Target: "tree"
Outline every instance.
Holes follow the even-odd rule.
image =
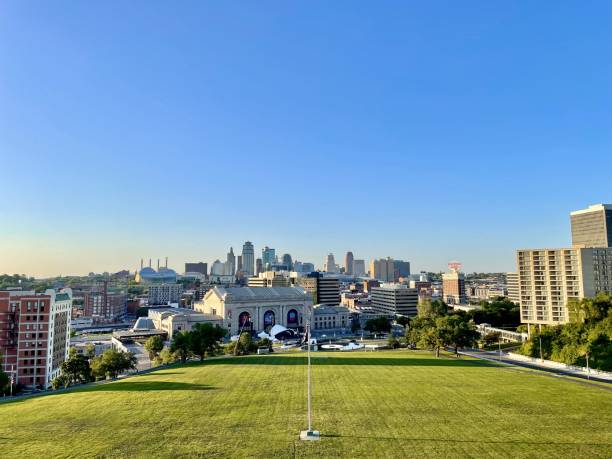
[[[137,359],[132,352],[121,352],[114,349],[107,349],[102,355],[95,358],[92,361],[91,367],[94,377],[99,378],[103,378],[107,377],[116,378],[121,373],[136,368]]]
[[[426,299],[417,305],[418,316],[439,317],[447,314],[448,310],[448,306],[443,301],[439,300],[434,300]]]
[[[520,311],[519,306],[504,297],[498,297],[491,301],[483,301],[479,302],[480,308],[469,312],[468,315],[476,323],[488,323],[495,327],[516,327],[520,325]]]
[[[173,337],[170,349],[172,353],[177,353],[182,363],[186,362],[190,352],[190,340],[188,332],[178,332],[173,334]]]
[[[86,358],[90,361],[95,357],[95,345],[90,343],[86,347],[85,354]]]
[[[168,347],[164,347],[155,359],[155,365],[166,365],[171,364],[179,360],[178,354],[173,352]]]
[[[419,346],[421,342],[421,337],[425,332],[430,327],[434,326],[434,322],[432,318],[427,316],[417,316],[412,319],[406,328],[405,334],[406,338],[407,344],[414,347]]]
[[[147,339],[144,346],[149,354],[149,358],[152,362],[162,350],[164,347],[164,343],[161,336],[157,335],[151,337]]]
[[[471,323],[463,317],[458,315],[450,315],[436,320],[436,326],[441,327],[443,331],[442,332],[444,345],[450,346],[454,348],[455,355],[459,358],[459,349],[467,347],[472,347],[478,342],[479,334]]]
[[[246,355],[253,351],[254,346],[252,341],[251,332],[242,332],[236,345],[235,354],[240,355]]]
[[[351,331],[353,334],[357,333],[357,331],[361,329],[361,326],[359,321],[358,319],[356,320],[352,320],[351,323]]]
[[[220,349],[219,341],[226,335],[226,331],[217,325],[215,326],[209,323],[197,323],[189,334],[189,348],[191,352],[200,357],[200,361],[203,361],[205,357],[213,354]]]
[[[62,388],[66,388],[69,387],[70,383],[70,379],[64,374],[60,374],[60,375],[53,379],[52,382],[52,388],[55,390]]]
[[[396,323],[405,327],[409,325],[411,319],[408,317],[404,316],[400,316],[396,318]]]
[[[395,337],[391,335],[389,335],[387,342],[387,346],[391,349],[396,349],[400,347],[400,341]]]
[[[612,294],[608,293],[600,292],[593,298],[583,298],[579,300],[572,300],[568,303],[568,307],[570,319],[574,322],[585,323],[592,323],[600,321],[607,317],[612,307]]]
[[[446,333],[443,327],[444,324],[441,322],[442,318],[437,318],[432,326],[424,329],[420,336],[419,345],[425,348],[430,349],[435,351],[436,357],[439,357],[440,353],[440,349],[446,344]]]
[[[76,349],[72,348],[68,359],[61,364],[61,375],[65,377],[67,381],[62,379],[62,383],[66,386],[74,384],[89,382],[92,380],[92,371],[90,367],[90,363],[85,356],[77,353]]]
[[[363,330],[369,331],[375,333],[387,333],[391,331],[391,325],[390,320],[385,317],[377,317],[379,318],[371,319],[367,320]]]

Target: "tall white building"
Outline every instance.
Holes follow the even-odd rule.
[[[326,258],[325,262],[324,263],[324,271],[331,273],[337,273],[338,271],[338,266],[336,265],[334,255],[331,253],[329,253]]]
[[[225,275],[225,263],[224,263],[217,259],[218,260],[215,260],[211,267],[211,275]]]
[[[529,324],[543,324],[554,325],[570,321],[567,305],[569,301],[594,296],[599,292],[612,292],[612,248],[596,248],[574,247],[572,248],[560,248],[526,249],[517,251],[517,260],[521,317],[521,322]]]
[[[224,272],[225,275],[234,275],[236,272],[236,258],[233,251],[233,247],[230,247],[230,250],[227,255],[226,260]]]

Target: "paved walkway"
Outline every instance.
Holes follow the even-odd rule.
[[[493,351],[469,350],[463,350],[458,353],[476,358],[495,362],[507,365],[539,370],[550,374],[551,376],[576,378],[581,383],[612,391],[612,381],[604,377],[600,377],[596,375],[591,375],[589,379],[585,373],[566,368],[557,368],[534,362],[527,362],[513,359],[507,354],[502,352],[500,360],[499,352]],[[609,387],[594,383],[590,383],[589,380],[609,384]]]

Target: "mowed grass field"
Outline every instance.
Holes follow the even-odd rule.
[[[306,425],[306,360],[304,354],[238,357],[176,367],[76,391],[0,404],[0,456],[9,458],[86,457],[368,457],[510,457],[612,457],[612,392],[537,373],[509,368],[470,359],[439,358],[417,351],[383,351],[371,353],[317,353],[313,359],[314,426],[324,434],[321,442],[300,442],[297,435]]]

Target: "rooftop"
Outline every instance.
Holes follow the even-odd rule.
[[[228,299],[241,301],[256,300],[280,300],[285,299],[306,300],[311,299],[311,295],[301,288],[295,287],[214,287],[210,292],[224,299]]]
[[[571,212],[570,215],[572,216],[577,215],[594,212],[606,210],[612,210],[612,204],[605,204],[602,203],[598,204],[590,205],[588,208],[575,211]]]

